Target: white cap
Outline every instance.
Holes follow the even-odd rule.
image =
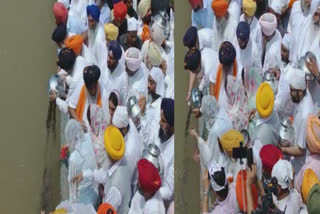
[[[272,177],[276,177],[278,181],[278,184],[282,187],[280,188],[285,189],[289,188],[290,184],[290,181],[293,180],[293,173],[292,166],[290,162],[286,160],[280,160],[273,166],[272,173]]]
[[[130,17],[127,21],[127,31],[137,31],[138,29],[138,24],[137,20],[133,17],[131,19]]]

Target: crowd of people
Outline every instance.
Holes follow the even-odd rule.
[[[320,206],[318,202],[320,198],[320,116],[319,112],[320,100],[320,0],[189,0],[192,10],[192,26],[187,29],[183,38],[183,44],[189,49],[185,55],[184,68],[190,76],[190,80],[185,102],[191,105],[193,115],[199,121],[199,130],[189,129],[189,134],[197,140],[197,148],[193,158],[201,165],[201,190],[202,212],[215,214],[228,213],[288,213],[292,214],[307,213],[320,213]]]
[[[58,106],[60,112],[68,117],[64,133],[67,144],[63,149],[67,148],[68,186],[69,198],[58,205],[54,213],[140,214],[158,214],[173,213],[174,183],[174,45],[173,37],[174,27],[174,8],[173,1],[139,0],[60,0],[52,5],[56,26],[52,34],[52,39],[57,45],[57,77],[66,88],[65,93],[59,93],[59,90],[52,89],[49,94],[50,101]]]

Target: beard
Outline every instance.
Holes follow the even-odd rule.
[[[300,102],[300,98],[298,94],[294,96],[291,95],[291,99],[293,103],[297,103],[296,104]]]
[[[149,16],[149,15],[142,18],[143,23],[149,25],[151,21],[151,15]]]
[[[88,47],[92,47],[95,41],[96,35],[96,29],[92,29],[88,28]]]
[[[167,129],[165,133],[161,127],[159,130],[159,137],[161,141],[161,143],[163,143],[167,141],[172,135],[173,134],[169,134],[169,130]]]
[[[117,63],[112,64],[108,63],[108,67],[110,71],[114,71],[116,69],[117,65]]]

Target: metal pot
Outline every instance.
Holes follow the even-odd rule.
[[[53,91],[57,93],[57,97],[65,97],[66,95],[66,85],[62,78],[57,74],[54,74],[49,78],[48,83],[48,96]]]
[[[298,68],[304,71],[305,73],[305,77],[307,81],[314,81],[315,77],[314,76],[307,67],[306,64],[307,60],[309,63],[311,59],[317,60],[316,59],[315,55],[311,52],[308,52],[304,55],[306,56],[301,57],[298,62]]]
[[[162,169],[159,156],[160,156],[160,150],[158,146],[154,144],[150,144],[144,148],[142,155],[142,159],[145,159],[151,162],[157,169],[160,175],[163,173],[163,169]]]
[[[284,146],[290,146],[288,145],[292,142],[294,135],[294,131],[291,120],[288,118],[286,118],[281,121],[280,131],[279,129],[279,134],[281,141],[281,145]]]
[[[277,94],[278,86],[278,80],[276,80],[274,73],[271,71],[269,70],[265,72],[263,78],[263,82],[267,82],[271,87],[275,95]]]
[[[136,96],[133,96],[129,98],[127,104],[127,109],[130,117],[137,128],[138,130],[138,132],[141,128],[140,120],[141,120],[140,108],[138,104],[138,100],[137,100]]]
[[[191,104],[193,109],[200,108],[201,106],[201,102],[203,95],[201,91],[197,88],[193,88],[191,94]]]
[[[166,38],[166,40],[168,40],[170,36],[170,32],[171,28],[170,23],[170,19],[167,13],[165,12],[167,11],[161,11],[156,15],[155,15],[152,21],[154,22],[151,24],[156,23],[160,25],[163,30],[164,34]]]

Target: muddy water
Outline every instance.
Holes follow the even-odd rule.
[[[193,152],[196,147],[195,141],[192,138],[184,136],[185,130],[185,124],[188,112],[188,109],[184,100],[188,89],[189,75],[185,72],[183,67],[184,61],[184,56],[187,50],[183,45],[182,39],[186,30],[191,24],[191,10],[188,1],[177,0],[175,3],[175,78],[175,209],[176,213],[191,213],[193,214],[200,213],[200,202],[199,198],[200,186],[200,168],[192,159]],[[193,120],[194,116],[191,116],[191,122],[190,127],[197,128],[197,123]]]
[[[59,126],[47,133],[46,120],[48,107],[47,90],[47,78],[56,70],[56,46],[51,40],[51,33],[54,27],[52,11],[53,0],[48,1],[38,0],[30,0],[28,1],[1,1],[0,12],[0,89],[1,104],[0,111],[0,140],[1,144],[0,155],[0,213],[22,213],[31,214],[40,213],[41,208],[51,209],[60,201],[59,148]]]

